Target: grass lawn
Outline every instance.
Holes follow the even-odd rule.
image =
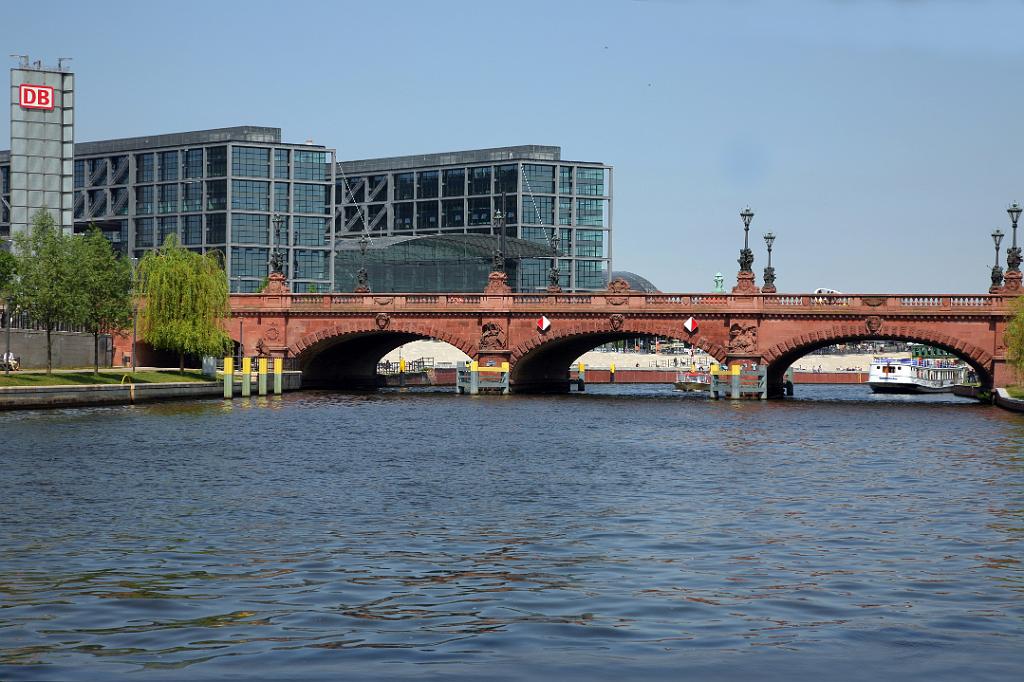
[[[156,383],[208,381],[199,370],[186,370],[184,376],[176,370],[160,370],[140,371],[135,373],[118,371],[102,371],[96,376],[90,370],[69,372],[58,372],[48,375],[43,372],[12,371],[8,376],[0,370],[0,387],[17,386],[95,385],[104,384],[115,384],[126,383]]]
[[[1020,399],[1024,399],[1024,386],[1015,386],[1013,387],[1008,387],[1007,391],[1012,398]]]

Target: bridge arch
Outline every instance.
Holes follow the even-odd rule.
[[[893,340],[923,344],[944,350],[962,359],[969,364],[976,373],[983,388],[990,389],[993,384],[994,359],[991,354],[978,346],[932,328],[920,325],[889,325],[872,333],[863,326],[845,325],[830,326],[811,332],[793,336],[772,346],[764,352],[763,359],[767,365],[770,390],[776,394],[781,388],[785,371],[797,360],[818,349],[832,345],[849,342]]]
[[[568,390],[568,375],[571,363],[582,354],[604,344],[647,336],[667,337],[686,342],[706,352],[719,362],[724,362],[727,354],[725,348],[700,333],[685,339],[680,333],[679,320],[650,317],[638,318],[611,315],[577,321],[570,325],[555,324],[547,335],[533,335],[511,349],[511,370],[510,383],[512,392],[564,392]]]
[[[339,321],[334,325],[326,326],[302,336],[288,348],[289,356],[296,358],[303,375],[303,386],[363,389],[377,388],[377,365],[382,358],[396,348],[414,340],[433,339],[447,343],[469,355],[476,351],[474,344],[440,323],[434,324],[428,319],[407,320],[383,314],[369,320],[356,317]]]

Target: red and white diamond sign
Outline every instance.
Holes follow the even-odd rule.
[[[545,316],[541,316],[537,321],[537,327],[540,332],[546,332],[551,326],[551,321]]]
[[[698,329],[699,325],[696,319],[691,316],[684,321],[683,326],[686,331],[691,334],[695,332]]]

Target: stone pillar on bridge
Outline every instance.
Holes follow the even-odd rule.
[[[732,290],[732,294],[758,294],[759,290],[756,284],[755,275],[752,271],[746,270],[740,270],[737,275],[737,284]]]

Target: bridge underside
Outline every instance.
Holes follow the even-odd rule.
[[[361,334],[353,334],[326,340],[302,353],[309,359],[301,363],[304,387],[358,390],[373,390],[379,387],[377,365],[384,356],[405,343],[425,338],[416,334],[400,332],[370,332]]]
[[[570,389],[569,377],[572,363],[583,354],[605,344],[634,339],[648,335],[631,332],[609,332],[584,335],[557,340],[530,351],[517,361],[511,371],[510,390],[514,393],[567,393]]]

